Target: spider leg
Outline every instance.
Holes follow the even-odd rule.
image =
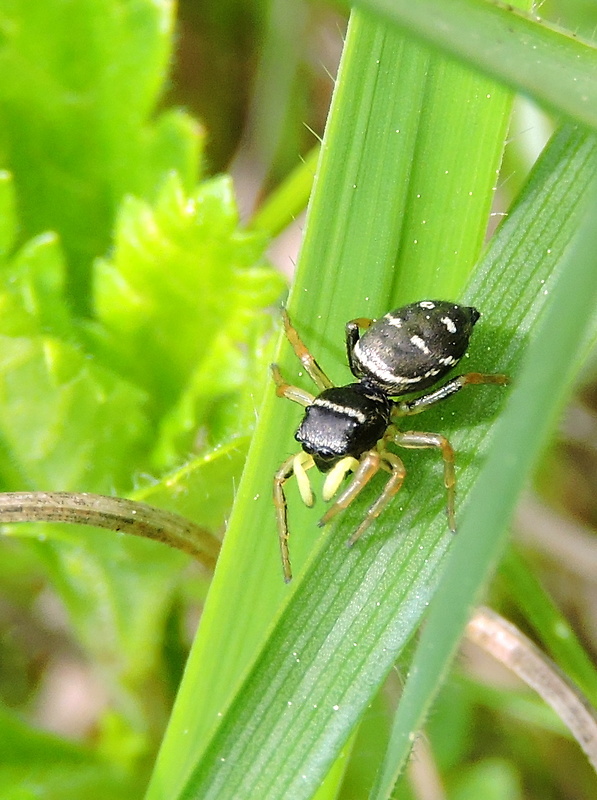
[[[381,465],[390,470],[390,476],[383,490],[377,499],[369,508],[364,519],[348,541],[346,546],[352,546],[366,530],[369,526],[381,513],[401,488],[406,472],[404,465],[399,457],[392,453],[382,450],[380,456],[383,462],[386,462]]]
[[[506,385],[510,382],[508,376],[500,374],[467,373],[454,378],[438,389],[410,401],[404,401],[395,403],[392,413],[392,417],[398,417],[416,414],[445,399],[456,393],[466,386],[471,385],[489,384]]]
[[[285,583],[291,582],[292,574],[288,544],[289,534],[287,516],[287,504],[283,486],[294,474],[297,479],[302,499],[308,506],[313,505],[313,499],[306,470],[314,466],[313,458],[302,451],[285,460],[275,473],[273,487],[273,495],[278,531],[281,557]]]
[[[311,405],[315,399],[314,396],[298,387],[288,384],[282,376],[278,366],[275,364],[271,365],[272,376],[276,385],[276,394],[280,397],[284,397],[305,407]]]
[[[349,367],[353,375],[358,378],[360,374],[356,369],[353,357],[353,351],[356,344],[360,337],[360,329],[366,329],[370,327],[375,320],[368,318],[357,318],[346,323],[345,330],[346,348]]]
[[[389,430],[389,439],[400,447],[416,449],[423,448],[437,448],[441,450],[444,466],[444,482],[447,492],[447,508],[448,524],[450,531],[455,532],[455,487],[456,481],[454,465],[454,450],[448,439],[440,434],[415,431],[409,431],[403,432],[396,429]]]
[[[380,453],[376,450],[369,450],[361,458],[350,482],[346,488],[337,499],[320,520],[318,524],[322,526],[326,524],[341,511],[349,505],[379,470],[381,467],[381,458]],[[346,469],[351,469],[348,465]]]
[[[320,391],[334,386],[301,339],[298,333],[292,324],[286,311],[284,309],[283,314],[283,319],[286,336],[297,356],[308,374],[314,382]]]

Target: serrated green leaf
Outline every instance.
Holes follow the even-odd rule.
[[[64,294],[66,275],[66,267],[61,246],[55,234],[42,234],[26,243],[15,255],[0,273],[0,333],[9,336],[24,336],[47,333],[75,340],[76,334],[70,310],[67,305]]]
[[[232,441],[218,446],[213,450],[204,452],[173,471],[165,475],[158,481],[133,492],[131,498],[174,511],[215,532],[221,531],[229,513],[234,495],[235,484],[240,477],[249,443],[249,437],[240,437]]]
[[[205,137],[204,130],[196,120],[178,109],[173,109],[164,112],[157,117],[153,125],[147,132],[147,157],[152,166],[147,175],[148,184],[142,194],[152,198],[156,193],[155,176],[164,176],[175,170],[180,177],[186,192],[190,194],[201,176],[201,162]]]
[[[116,487],[125,487],[131,483],[130,464],[138,464],[149,437],[148,419],[143,410],[148,400],[140,390],[107,371],[73,346],[49,337],[16,338],[0,336],[0,435],[4,448],[10,452],[12,463],[17,465],[23,477],[20,486],[5,485],[7,489],[42,488],[46,490],[83,488],[106,493]]]
[[[50,229],[60,234],[67,256],[73,301],[78,308],[87,308],[91,260],[107,250],[116,207],[127,191],[150,197],[166,172],[175,169],[185,176],[186,185],[197,175],[199,144],[196,125],[184,124],[180,112],[177,123],[170,112],[157,124],[150,120],[162,89],[170,61],[174,5],[166,0],[84,0],[74,3],[48,0],[38,4],[17,0],[0,8],[0,165],[13,170],[21,215],[22,237],[26,239]]]
[[[262,374],[267,356],[263,346],[272,328],[272,319],[262,312],[280,296],[284,280],[267,266],[259,266],[265,243],[264,235],[241,231],[230,179],[219,178],[203,183],[191,197],[187,198],[176,175],[171,175],[157,198],[154,208],[130,197],[121,215],[113,260],[97,263],[95,294],[98,318],[104,327],[102,346],[103,358],[145,388],[154,400],[154,417],[166,416],[160,420],[153,464],[159,469],[170,468],[193,449],[194,441],[202,429],[210,444],[244,433],[252,423],[248,381],[252,374]]]

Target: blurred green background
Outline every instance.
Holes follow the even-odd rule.
[[[15,0],[0,9],[0,485],[1,491],[70,490],[126,495],[183,513],[221,538],[237,487],[273,355],[278,315],[298,251],[314,164],[313,150],[323,133],[346,28],[346,16],[339,6],[278,0],[167,3],[147,0]],[[0,566],[0,796],[9,800],[142,797],[165,729],[211,576],[178,552],[94,530],[24,524],[2,527]],[[558,800],[595,795],[595,776],[561,723],[519,682],[467,647],[442,691],[397,797]],[[491,589],[491,603],[530,633],[533,612],[515,600],[523,557],[538,582],[527,595],[547,608],[553,597],[556,624],[570,623],[561,638],[578,636],[583,688],[595,687],[596,593],[597,360],[587,359],[576,394],[543,457],[532,491],[515,521],[521,550],[509,555]],[[516,102],[491,222],[501,220],[556,123],[526,99]],[[349,800],[368,796],[377,747],[386,737],[410,651],[367,711],[337,796]],[[597,7],[587,0],[542,3],[541,16],[593,41],[597,24]]]

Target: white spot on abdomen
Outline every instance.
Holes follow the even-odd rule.
[[[457,332],[457,328],[455,324],[452,319],[446,316],[441,318],[441,321],[445,326],[449,332],[453,334]]]
[[[429,355],[430,351],[425,342],[420,336],[415,335],[410,338],[411,343],[420,350],[427,355]]]
[[[445,356],[447,357],[439,358],[439,362],[444,365],[449,366],[453,365],[457,363],[457,359],[452,356]]]

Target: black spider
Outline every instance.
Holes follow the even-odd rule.
[[[447,491],[447,510],[449,529],[455,531],[454,495],[455,491],[454,450],[448,440],[440,434],[415,431],[401,431],[393,424],[396,418],[415,414],[450,396],[469,384],[508,384],[508,376],[469,373],[452,378],[441,387],[410,400],[391,399],[431,387],[443,378],[459,361],[466,352],[473,327],[481,314],[474,308],[436,300],[425,300],[393,310],[378,320],[359,318],[346,323],[346,340],[348,363],[358,382],[340,387],[334,386],[302,341],[285,312],[284,321],[286,336],[305,369],[320,391],[317,397],[285,382],[277,366],[271,366],[277,393],[305,407],[305,415],[295,435],[303,450],[284,461],[274,477],[274,498],[285,581],[292,578],[288,547],[287,505],[283,485],[292,475],[296,477],[302,499],[308,507],[314,502],[307,470],[315,466],[326,475],[323,488],[323,500],[332,500],[348,473],[354,473],[352,479],[320,521],[323,526],[349,504],[381,468],[391,475],[385,486],[348,542],[351,546],[382,511],[402,486],[406,470],[399,457],[386,448],[389,442],[405,448],[440,448],[444,463],[444,481]]]

